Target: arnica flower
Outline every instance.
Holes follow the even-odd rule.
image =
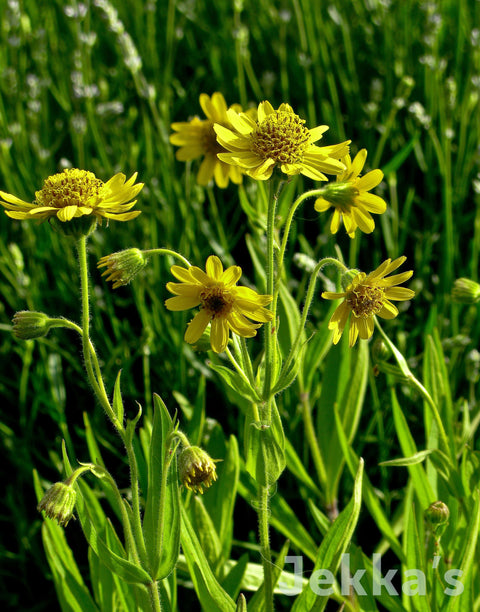
[[[240,336],[249,338],[256,335],[256,330],[264,323],[272,320],[272,313],[264,307],[272,301],[272,296],[259,294],[250,288],[235,286],[242,273],[240,266],[232,266],[224,271],[220,258],[211,255],[206,261],[206,272],[195,266],[186,269],[176,265],[172,266],[171,272],[181,283],[167,283],[167,289],[176,296],[166,300],[165,305],[169,310],[180,311],[200,306],[200,310],[189,324],[185,334],[185,341],[195,345],[211,321],[210,340],[212,350],[219,354],[227,348],[230,330]],[[249,319],[260,323],[252,323]]]
[[[130,248],[125,250],[113,253],[103,257],[98,261],[97,268],[106,267],[106,270],[102,273],[102,277],[108,275],[106,281],[112,281],[113,285],[113,289],[129,284],[133,279],[148,263],[148,258],[139,248]]]
[[[406,281],[412,276],[413,271],[408,271],[387,278],[385,277],[402,265],[407,258],[403,256],[392,261],[388,259],[381,264],[376,270],[368,275],[362,272],[357,273],[343,292],[322,292],[322,298],[336,300],[344,297],[343,302],[337,307],[330,320],[328,326],[329,330],[334,330],[333,343],[337,344],[341,337],[348,319],[350,315],[349,342],[350,347],[354,346],[358,336],[362,339],[369,339],[373,333],[375,315],[385,319],[394,319],[398,314],[398,310],[390,300],[402,301],[409,300],[414,297],[415,292],[407,288],[396,286]]]
[[[79,217],[88,216],[101,224],[103,218],[121,221],[126,221],[137,217],[141,211],[128,212],[137,202],[133,200],[143,187],[143,183],[135,184],[136,172],[127,182],[124,174],[118,173],[105,183],[96,177],[92,172],[76,169],[66,169],[62,172],[49,177],[44,181],[43,188],[35,193],[35,201],[31,203],[26,202],[13,195],[0,191],[1,203],[6,209],[6,213],[9,217],[22,220],[31,219],[42,221],[53,218],[63,222],[68,222]]]
[[[331,220],[330,228],[331,234],[337,234],[342,218],[346,230],[350,238],[354,238],[358,226],[363,233],[371,233],[376,226],[370,213],[381,214],[386,211],[386,203],[382,198],[368,192],[383,180],[383,173],[380,169],[373,170],[361,177],[359,176],[364,166],[368,152],[363,148],[356,156],[352,163],[350,155],[343,157],[341,161],[345,164],[346,169],[336,177],[336,182],[328,185],[323,190],[322,196],[315,201],[315,209],[319,212],[324,212],[333,206],[334,210]]]
[[[180,147],[176,154],[176,158],[181,161],[189,161],[204,156],[197,175],[197,183],[205,187],[213,178],[219,188],[227,188],[230,179],[234,184],[240,184],[242,180],[242,173],[239,168],[225,163],[217,158],[217,154],[226,151],[217,141],[213,127],[215,123],[227,127],[231,127],[227,114],[227,105],[222,93],[215,92],[211,97],[204,93],[200,95],[200,104],[207,118],[206,120],[202,120],[197,117],[188,122],[173,123],[171,127],[177,133],[170,135],[170,143]],[[242,110],[239,104],[229,107],[235,110]]]
[[[73,486],[67,478],[67,481],[54,483],[47,491],[37,507],[38,511],[44,511],[46,516],[57,521],[61,525],[66,526],[72,517],[76,500],[76,492]]]
[[[283,103],[276,111],[267,100],[258,105],[257,121],[253,119],[245,113],[238,114],[233,110],[229,110],[227,115],[234,129],[218,124],[214,126],[218,141],[229,152],[219,153],[218,158],[227,163],[243,168],[246,174],[257,180],[266,180],[270,178],[275,167],[279,167],[284,174],[291,175],[302,174],[315,180],[328,180],[324,173],[336,175],[342,172],[346,167],[339,160],[347,154],[349,141],[331,146],[319,147],[314,145],[322,136],[329,126],[320,126],[310,130],[305,127],[305,122],[295,113],[289,104]]]
[[[217,478],[215,462],[206,451],[197,446],[187,446],[180,452],[178,460],[179,472],[179,476],[180,480],[184,486],[194,492],[198,492],[203,495],[203,488],[209,488]]]

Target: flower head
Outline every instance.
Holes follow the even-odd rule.
[[[113,282],[113,289],[129,284],[133,278],[148,264],[148,259],[140,249],[136,248],[131,248],[122,251],[110,254],[101,258],[98,263],[97,268],[106,267],[106,269],[102,274],[102,276],[110,275],[105,280]]]
[[[66,526],[72,517],[76,499],[76,492],[72,484],[68,481],[54,483],[47,491],[37,507],[38,511],[44,511],[46,516],[57,521],[61,525]]]
[[[166,300],[165,305],[169,310],[180,311],[199,306],[200,310],[189,324],[185,334],[185,341],[193,345],[201,337],[207,326],[211,321],[210,342],[213,350],[218,353],[223,352],[227,346],[230,331],[244,337],[254,337],[261,323],[271,321],[272,313],[264,307],[272,301],[272,296],[259,294],[250,288],[235,286],[242,273],[240,266],[232,266],[224,271],[220,258],[211,255],[206,261],[206,272],[194,266],[187,269],[176,265],[172,266],[171,272],[181,283],[167,283],[167,289],[176,296]],[[249,319],[260,322],[260,324],[252,323]]]
[[[103,218],[121,221],[126,221],[137,217],[141,211],[128,212],[137,202],[133,200],[143,187],[143,183],[135,184],[136,172],[127,182],[124,174],[118,173],[105,183],[96,177],[92,172],[76,169],[66,169],[62,172],[48,177],[44,182],[42,189],[35,193],[35,201],[31,203],[26,202],[13,195],[0,191],[1,203],[6,210],[8,217],[21,220],[34,219],[41,221],[52,218],[63,223],[82,217],[89,217],[95,224],[97,220],[101,224]]]
[[[452,291],[452,297],[455,302],[467,304],[473,304],[480,301],[480,285],[474,281],[463,276],[462,278],[456,279]]]
[[[180,453],[178,458],[179,474],[180,480],[184,486],[194,492],[198,492],[203,495],[203,488],[208,488],[217,480],[216,467],[215,465],[216,461],[212,459],[206,451],[197,446],[186,446]]]
[[[277,166],[287,175],[302,174],[315,180],[327,180],[325,174],[338,174],[346,168],[339,159],[347,154],[349,141],[332,146],[320,147],[314,145],[322,136],[329,126],[320,126],[310,130],[305,127],[305,121],[295,114],[291,106],[284,102],[276,111],[268,101],[259,103],[256,121],[245,113],[239,114],[230,109],[227,114],[233,129],[218,124],[214,126],[218,141],[229,152],[219,153],[218,158],[229,164],[243,168],[246,174],[257,180],[268,180]]]
[[[216,92],[210,97],[206,94],[200,94],[200,104],[207,119],[202,120],[197,117],[188,122],[173,123],[171,127],[176,132],[170,136],[170,143],[180,147],[176,154],[176,158],[181,161],[188,161],[204,156],[197,175],[197,183],[205,187],[213,178],[219,188],[227,187],[230,179],[234,184],[240,184],[242,180],[242,173],[239,168],[232,166],[218,159],[217,154],[226,151],[217,141],[213,127],[215,123],[227,127],[231,127],[227,114],[227,105],[222,93]],[[232,105],[231,109],[241,110],[240,105]]]
[[[353,239],[357,228],[366,233],[371,233],[376,225],[370,213],[382,214],[386,209],[386,202],[378,196],[368,193],[371,189],[377,186],[383,179],[383,173],[380,169],[372,170],[360,178],[360,174],[366,161],[367,151],[363,148],[356,156],[352,162],[349,154],[341,159],[347,168],[336,177],[336,182],[328,185],[323,190],[322,196],[315,201],[315,209],[320,212],[324,212],[330,208],[334,208],[330,226],[331,233],[335,234],[338,230],[342,218],[348,235]]]
[[[13,328],[13,334],[18,338],[24,340],[32,339],[46,336],[51,326],[51,320],[49,316],[43,313],[34,311],[21,311],[16,312],[12,320]]]
[[[344,298],[343,302],[335,310],[328,324],[329,330],[334,330],[333,343],[337,344],[341,337],[350,314],[349,342],[350,348],[354,345],[359,335],[361,339],[369,339],[373,333],[375,315],[385,319],[394,319],[398,314],[398,308],[389,300],[405,301],[414,297],[415,292],[407,288],[396,286],[406,281],[412,276],[413,271],[404,272],[387,278],[385,277],[398,268],[407,258],[403,256],[392,261],[388,259],[384,262],[373,272],[368,275],[362,272],[357,273],[343,292],[323,292],[322,297],[326,299],[335,299]]]

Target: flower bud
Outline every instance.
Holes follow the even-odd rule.
[[[13,334],[18,338],[24,340],[32,339],[42,337],[46,335],[51,327],[50,323],[51,319],[44,313],[32,311],[18,311],[14,316],[12,321],[13,327]]]
[[[437,501],[432,503],[425,512],[425,518],[438,538],[440,537],[448,524],[450,513],[448,506],[443,501]]]
[[[106,270],[102,274],[102,276],[110,275],[105,280],[113,282],[113,288],[115,289],[121,286],[129,284],[133,278],[148,264],[148,259],[140,249],[136,248],[131,248],[102,257],[99,261],[98,268],[106,266]]]
[[[460,278],[455,281],[452,293],[452,299],[456,302],[467,304],[473,304],[480,301],[480,285],[471,279],[465,278]]]
[[[335,182],[328,184],[322,188],[321,199],[325,200],[335,207],[347,209],[354,204],[354,199],[359,193],[358,189],[349,180],[344,182]]]
[[[196,446],[186,446],[180,453],[178,458],[179,476],[182,483],[185,487],[195,492],[203,493],[203,488],[209,488],[217,478],[215,460],[211,459],[207,452]]]
[[[37,507],[38,511],[44,511],[46,516],[57,521],[61,525],[66,526],[72,517],[76,499],[76,492],[67,479],[67,481],[54,483],[47,491]]]

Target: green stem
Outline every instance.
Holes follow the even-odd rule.
[[[151,606],[152,612],[162,612],[160,597],[158,589],[158,581],[155,581],[147,585]]]
[[[123,440],[127,454],[130,471],[130,477],[132,501],[132,509],[133,527],[135,538],[142,562],[145,567],[148,567],[148,559],[143,531],[142,527],[140,501],[138,469],[136,458],[131,439],[124,435]]]
[[[454,449],[452,450],[437,407],[433,399],[430,394],[410,370],[404,357],[388,337],[379,323],[377,317],[375,317],[375,323],[384,340],[394,355],[398,365],[403,375],[407,378],[411,385],[417,389],[423,397],[431,410],[436,423],[444,446],[450,457],[450,459],[455,460],[455,453]]]
[[[89,296],[89,287],[87,261],[86,237],[83,236],[76,242],[80,271],[81,296],[82,308],[82,336],[83,356],[88,379],[98,400],[117,431],[122,435],[124,430],[123,425],[119,421],[111,406],[106,393],[99,367],[97,357],[93,358],[92,355],[95,351],[89,335],[90,325]],[[96,375],[93,368],[92,362],[95,363]],[[68,327],[74,328],[74,323]]]
[[[305,327],[309,309],[312,302],[316,284],[317,277],[322,268],[328,265],[335,265],[343,271],[347,270],[346,266],[338,260],[333,258],[324,258],[316,265],[310,277],[309,284],[300,322],[298,332],[283,367],[279,377],[279,380],[288,373],[291,364],[293,360],[297,355],[298,346],[302,339],[302,333]]]
[[[306,435],[319,482],[322,488],[324,488],[326,484],[327,478],[325,467],[318,443],[312,416],[309,398],[309,393],[302,391],[300,395],[303,421]]]
[[[276,326],[276,303],[273,299],[271,307],[272,315],[272,320],[266,324],[265,339],[265,371],[263,393],[263,397],[266,403],[266,412],[265,419],[267,423],[270,422],[270,407],[272,380],[272,375],[276,368],[277,355],[276,338],[277,333]],[[267,218],[267,242],[266,265],[266,293],[273,296],[275,284],[275,258],[274,254],[275,232],[275,214],[277,201],[281,186],[281,184],[277,192],[275,188],[275,181],[270,178],[269,187],[269,196]]]
[[[272,561],[269,537],[269,503],[268,486],[259,486],[258,508],[259,524],[259,532],[261,549],[262,561],[264,572],[264,590],[265,612],[273,612],[274,608],[273,601],[273,590]]]
[[[178,259],[187,266],[187,268],[191,267],[190,263],[187,259],[177,252],[170,249],[164,248],[157,248],[153,249],[144,250],[141,252],[145,255],[170,255]]]

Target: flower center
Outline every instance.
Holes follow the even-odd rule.
[[[203,308],[206,309],[213,318],[218,317],[226,317],[231,312],[233,305],[233,298],[225,291],[223,287],[217,286],[205,288],[200,294],[200,298]]]
[[[104,184],[101,180],[96,178],[92,172],[76,169],[66,169],[62,172],[49,177],[45,180],[41,190],[36,192],[36,203],[42,206],[48,206],[56,208],[63,208],[67,206],[90,206],[95,204],[101,196]]]
[[[365,285],[358,285],[347,295],[349,296],[345,299],[356,317],[367,318],[376,314],[382,309],[384,300],[384,288],[373,287]]]
[[[293,164],[302,161],[304,153],[310,143],[310,131],[303,125],[305,121],[295,114],[287,111],[277,111],[270,114],[259,124],[255,128],[251,135],[252,141],[252,150],[257,154],[264,159],[270,158],[279,163]]]

